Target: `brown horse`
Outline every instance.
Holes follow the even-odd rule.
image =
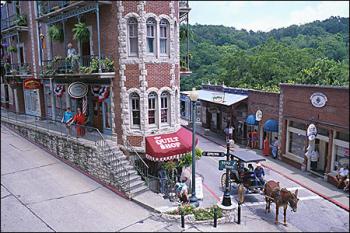
[[[278,222],[279,207],[283,205],[284,211],[284,223],[285,227],[287,225],[286,220],[286,210],[289,204],[294,212],[296,212],[297,208],[297,204],[299,199],[297,198],[298,190],[297,190],[293,193],[284,188],[280,189],[279,182],[276,182],[272,180],[270,180],[265,184],[263,192],[264,192],[266,203],[266,208],[265,213],[270,211],[270,205],[272,201],[275,202],[276,206],[276,213],[275,224],[278,224]]]

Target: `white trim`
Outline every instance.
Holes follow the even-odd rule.
[[[296,155],[289,152],[286,152],[288,153],[281,155],[286,158],[294,161],[298,163],[301,163],[301,165],[304,161],[304,159],[299,157],[299,156]]]
[[[333,169],[334,167],[335,160],[336,154],[336,146],[339,146],[344,147],[349,149],[349,142],[344,141],[342,140],[336,139],[336,132],[338,131],[333,131],[333,142],[332,147],[331,164],[330,173],[333,173],[337,171]]]

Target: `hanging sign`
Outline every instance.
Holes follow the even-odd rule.
[[[80,98],[85,97],[88,91],[88,87],[85,83],[79,82],[73,82],[75,83],[71,83],[68,88],[68,93],[71,97],[76,98]]]
[[[261,121],[262,117],[262,111],[261,110],[257,110],[256,113],[256,121]]]
[[[61,97],[63,95],[64,89],[64,85],[60,84],[56,84],[56,88],[54,89],[54,93],[55,93],[57,97]]]
[[[317,132],[316,126],[314,124],[310,124],[307,129],[307,135],[309,140],[314,140],[316,138]]]
[[[26,79],[24,82],[24,88],[27,89],[39,89],[41,87],[41,83],[38,79],[30,78],[31,79]]]
[[[326,102],[327,102],[327,98],[323,93],[317,92],[318,93],[313,93],[310,98],[310,100],[313,106],[316,107],[320,108],[325,106]]]

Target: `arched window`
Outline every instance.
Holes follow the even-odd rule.
[[[139,95],[136,92],[132,92],[130,96],[131,110],[131,115],[132,121],[131,125],[134,126],[140,126],[140,99]]]
[[[146,22],[147,28],[146,40],[147,46],[147,52],[150,53],[155,53],[155,45],[156,27],[156,22],[153,18],[149,18]]]
[[[170,95],[168,91],[163,91],[161,95],[161,123],[170,123],[170,113],[169,109],[170,103]]]
[[[129,46],[129,55],[132,56],[137,56],[138,52],[138,27],[136,18],[129,18],[128,23],[128,28]]]
[[[168,54],[169,47],[168,42],[169,44],[169,24],[167,20],[166,19],[162,19],[160,22],[160,54]]]
[[[157,120],[155,119],[157,118],[156,116],[157,94],[155,92],[151,92],[148,96],[148,123],[151,124],[149,125],[156,124]]]

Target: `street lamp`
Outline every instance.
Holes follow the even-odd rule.
[[[225,186],[225,190],[222,202],[223,207],[224,206],[231,206],[231,200],[229,186],[229,168],[226,168],[226,175]],[[227,160],[225,161],[229,162],[230,160],[230,147],[233,147],[234,145],[234,140],[231,139],[227,140],[227,152],[226,157],[227,155]]]
[[[193,88],[189,96],[191,101],[192,109],[192,130],[193,128],[192,135],[192,193],[190,198],[190,202],[193,206],[197,207],[200,205],[196,196],[195,183],[195,139],[195,128],[196,102],[198,99],[198,93],[195,88]]]

